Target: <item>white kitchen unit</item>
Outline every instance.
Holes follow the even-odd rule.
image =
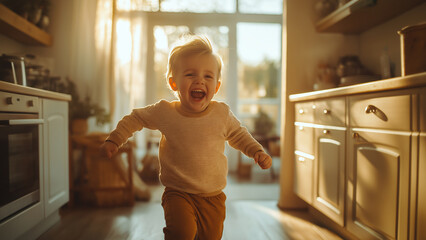
[[[334,223],[331,227],[354,238],[361,239],[426,239],[426,208],[423,204],[426,200],[426,135],[425,131],[426,125],[426,87],[426,72],[402,77],[322,91],[291,95],[289,99],[295,103],[296,118],[295,127],[295,149],[296,169],[301,150],[301,139],[310,146],[309,136],[313,138],[313,175],[306,174],[306,178],[313,178],[313,186],[298,184],[295,188],[295,193]],[[312,105],[314,110],[313,123],[301,122],[306,120],[297,117],[298,110],[307,105]],[[299,133],[299,126],[314,128],[313,134],[304,136]],[[300,177],[296,171],[294,182],[301,182]],[[312,191],[312,199],[306,199],[307,191]]]
[[[37,146],[39,150],[38,166],[39,172],[38,177],[39,185],[37,191],[37,199],[35,203],[25,207],[0,221],[0,239],[4,240],[11,239],[36,239],[44,232],[60,220],[59,212],[59,208],[67,202],[69,197],[68,170],[68,103],[71,99],[69,95],[21,86],[4,82],[0,82],[0,96],[2,102],[25,101],[24,105],[33,106],[34,104],[38,107],[38,111],[33,113],[39,122]],[[37,102],[26,101],[27,96],[36,96]],[[15,98],[14,97],[10,100],[10,96],[19,96]],[[19,113],[13,115],[18,117]],[[24,119],[24,123],[29,122]]]
[[[68,202],[69,198],[68,155],[68,102],[48,99],[42,99],[42,105],[43,113],[42,115],[45,122],[43,130],[43,139],[44,154],[43,158],[44,172],[44,204],[45,216],[49,216],[51,214],[64,204]]]
[[[344,220],[344,202],[345,190],[344,186],[345,172],[345,152],[346,130],[342,128],[336,128],[332,126],[321,126],[315,129],[315,139],[316,151],[315,156],[317,160],[314,169],[314,197],[313,206],[318,209],[341,226],[343,226]]]

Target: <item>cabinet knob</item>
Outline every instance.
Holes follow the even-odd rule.
[[[369,114],[370,113],[376,113],[377,108],[373,105],[368,105],[365,109],[365,113]]]
[[[304,162],[305,160],[305,158],[303,157],[298,157],[298,161],[300,162]]]
[[[303,126],[299,126],[299,130],[302,131],[304,130],[304,127]]]
[[[329,134],[330,132],[330,131],[325,129],[324,131],[323,129],[323,134]]]
[[[325,109],[324,108],[323,112],[326,116],[327,115],[331,113],[331,110]]]
[[[27,104],[29,107],[33,107],[34,105],[34,101],[33,100],[29,100],[27,103]]]
[[[359,133],[355,132],[353,134],[353,138],[355,139],[359,138]]]
[[[298,113],[299,111],[299,114],[304,114],[305,113],[303,109],[299,109]]]

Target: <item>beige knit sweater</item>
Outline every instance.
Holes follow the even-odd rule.
[[[263,151],[262,147],[239,122],[225,103],[212,101],[204,112],[196,114],[184,112],[178,107],[180,102],[176,101],[170,102],[163,100],[154,104],[146,107],[133,110],[131,114],[126,116],[118,123],[117,127],[107,139],[121,146],[136,131],[144,127],[149,129],[158,130],[162,133],[159,150],[160,170],[160,180],[164,186],[189,193],[200,194],[206,194],[218,192],[225,188],[228,169],[226,156],[224,154],[225,144],[227,140],[231,146],[241,151],[248,156],[252,158],[257,151]]]

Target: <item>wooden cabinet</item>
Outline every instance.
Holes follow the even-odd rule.
[[[319,210],[337,223],[342,226],[344,225],[344,212],[345,180],[345,129],[338,130],[331,127],[321,127],[315,129],[315,144],[316,148],[315,155],[316,160],[314,168],[314,191],[313,206]]]
[[[347,229],[361,239],[407,239],[407,234],[410,180],[409,182],[411,140],[409,132],[386,131],[380,131],[368,129],[352,129],[349,133],[353,136],[348,140],[348,145],[347,216]]]
[[[51,46],[53,41],[51,35],[50,35],[32,23],[31,23],[22,17],[1,4],[0,5],[0,33],[4,34],[16,40],[26,44],[33,45]]]
[[[295,188],[296,194],[340,226],[330,225],[359,239],[426,239],[426,174],[426,87],[371,93],[361,93],[340,97],[324,98],[309,102],[296,103],[296,115],[295,132]]]
[[[355,34],[359,34],[404,12],[424,2],[424,0],[408,0],[404,1],[398,0],[350,0],[344,5],[331,13],[316,23],[316,28],[318,32],[331,32]]]
[[[419,113],[420,127],[419,145],[418,149],[419,151],[418,158],[418,174],[417,199],[416,220],[417,220],[415,233],[416,237],[415,239],[426,239],[426,202],[426,107],[426,88],[422,88],[420,91],[419,97],[420,115]]]
[[[417,210],[416,239],[426,239],[426,227],[425,229],[426,223],[426,184],[426,132],[422,132],[420,136],[419,143],[419,154],[418,177],[418,189]],[[425,121],[425,119],[422,120]]]
[[[313,200],[313,174],[314,156],[299,151],[295,151],[295,169],[294,174],[295,172],[294,183],[294,189],[295,193],[307,203],[312,204]]]
[[[67,202],[69,198],[68,157],[68,102],[45,99],[42,100],[43,117],[45,121],[43,135],[44,139],[43,143],[44,149],[44,156],[43,160],[44,170],[44,187],[45,215],[46,217],[58,209]]]
[[[340,126],[344,127],[346,124],[346,111],[345,98],[339,97],[341,98],[335,98],[327,99],[315,102],[315,108],[314,115],[315,123],[323,125],[336,126]]]
[[[314,102],[302,102],[295,105],[296,116],[295,131],[295,141],[294,164],[294,190],[297,195],[309,204],[312,204],[313,190],[313,168],[315,159],[313,155],[314,153],[314,129],[312,125],[314,120]]]

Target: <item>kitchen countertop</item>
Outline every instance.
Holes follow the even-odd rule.
[[[15,93],[23,94],[28,95],[57,100],[67,101],[71,101],[71,95],[55,92],[45,90],[29,87],[19,85],[7,82],[0,81],[0,91]]]
[[[328,89],[309,92],[289,95],[289,101],[294,102],[309,100],[314,100],[319,98],[323,98],[341,96],[352,95],[356,94],[365,93],[385,91],[391,90],[411,88],[423,86],[426,86],[426,72],[421,72],[423,73],[414,74],[402,77],[397,77],[389,79],[375,81],[366,83]]]

